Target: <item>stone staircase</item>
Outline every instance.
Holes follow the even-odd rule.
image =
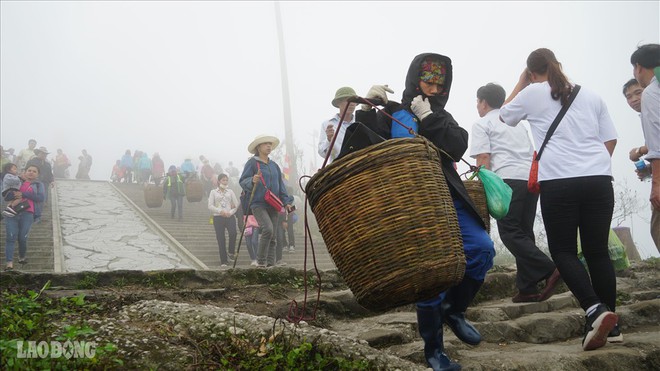
[[[29,272],[34,272],[53,271],[54,265],[53,216],[52,218],[53,207],[52,198],[55,193],[53,189],[50,189],[49,197],[43,209],[41,222],[32,225],[27,242],[27,264],[18,264],[18,242],[15,243],[14,258],[14,269]],[[4,269],[6,265],[5,246],[6,248],[6,217],[0,223],[0,269]]]
[[[209,223],[210,213],[207,207],[207,199],[205,198],[200,202],[188,202],[184,197],[183,206],[183,221],[170,218],[170,204],[169,200],[164,201],[162,207],[152,208],[147,207],[144,197],[144,187],[138,184],[112,183],[119,191],[129,199],[175,239],[211,269],[220,269],[220,261],[217,243],[213,226]],[[305,263],[305,254],[303,214],[303,205],[298,205],[300,219],[294,226],[296,245],[296,251],[292,253],[283,252],[283,261],[293,268],[302,269]],[[316,222],[313,218],[308,222],[312,231],[316,263],[318,270],[335,269],[335,266],[319,233]],[[239,253],[239,257],[236,267],[250,267],[250,261],[244,237]],[[307,269],[314,269],[311,248],[308,242]],[[240,234],[240,229],[237,238],[237,244]],[[309,216],[314,217],[310,210]]]
[[[531,303],[513,303],[510,299],[511,290],[515,287],[515,273],[489,273],[480,295],[484,294],[489,298],[468,309],[466,316],[482,334],[483,342],[477,346],[470,346],[458,340],[447,326],[444,331],[446,353],[463,366],[463,370],[601,370],[660,370],[660,274],[657,263],[641,263],[620,275],[617,279],[619,325],[624,336],[624,343],[612,343],[594,351],[584,352],[581,347],[584,323],[584,313],[571,293],[562,285],[558,293],[545,302]],[[358,316],[354,319],[330,321],[332,330],[341,335],[365,341],[373,347],[420,365],[425,365],[422,349],[424,344],[419,336],[414,305],[381,314]],[[325,307],[337,307],[337,301],[346,301],[346,307],[352,305],[346,298],[346,293],[325,294]]]

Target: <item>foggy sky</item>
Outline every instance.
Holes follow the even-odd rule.
[[[246,146],[257,134],[268,133],[284,139],[283,104],[274,6],[273,2],[158,2],[54,2],[2,1],[0,7],[0,129],[2,146],[20,151],[32,137],[52,152],[61,147],[74,164],[70,172],[74,175],[81,149],[86,148],[93,157],[92,179],[109,179],[113,163],[128,149],[160,153],[167,165],[180,164],[187,155],[195,159],[201,154],[224,165],[231,161],[240,166],[248,157]],[[283,27],[295,145],[305,150],[304,166],[309,174],[323,162],[315,149],[321,123],[336,113],[330,103],[337,88],[348,84],[363,96],[372,84],[388,84],[395,92],[390,99],[400,100],[408,65],[415,55],[431,51],[452,57],[455,76],[447,109],[468,132],[477,118],[476,89],[489,82],[500,83],[508,92],[513,88],[530,52],[542,46],[553,50],[571,81],[595,91],[605,100],[620,136],[613,160],[614,179],[637,193],[644,207],[639,216],[622,223],[631,227],[642,256],[658,255],[648,233],[650,183],[638,182],[627,151],[644,143],[638,115],[627,106],[621,87],[633,75],[629,57],[638,45],[660,41],[660,2],[308,2],[280,2]]]

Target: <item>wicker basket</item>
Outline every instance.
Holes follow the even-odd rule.
[[[479,215],[483,220],[485,224],[487,230],[490,235],[490,213],[489,215],[487,204],[485,192],[482,181],[477,180],[466,180],[463,182],[467,190],[468,194],[473,201],[479,213]]]
[[[431,298],[462,280],[466,268],[462,240],[452,199],[442,171],[437,148],[422,137],[388,140],[350,154],[330,164],[312,177],[306,187],[306,192],[328,250],[340,273],[360,304],[373,311],[381,311]]]
[[[144,196],[147,207],[152,208],[161,207],[164,199],[163,195],[163,191],[162,187],[149,184],[144,190]]]
[[[203,185],[201,181],[194,179],[193,180],[189,180],[185,182],[185,190],[186,198],[188,202],[199,202],[203,199],[204,193]]]

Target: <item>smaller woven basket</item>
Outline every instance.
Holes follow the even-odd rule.
[[[364,307],[374,311],[382,311],[431,298],[462,280],[465,268],[462,239],[454,206],[442,169],[437,148],[423,137],[387,140],[343,157],[322,169],[311,178],[306,187],[306,192],[328,250],[339,271],[358,302]]]
[[[488,209],[486,197],[484,187],[482,182],[478,180],[464,180],[464,184],[470,197],[475,205],[480,216],[484,222],[486,227],[487,232],[490,234],[490,215]]]
[[[186,198],[188,202],[199,202],[203,199],[204,193],[203,185],[201,181],[193,179],[194,180],[189,180],[185,182],[185,188]]]
[[[144,197],[146,205],[150,208],[154,208],[161,207],[163,203],[163,191],[162,187],[149,184],[144,190]]]

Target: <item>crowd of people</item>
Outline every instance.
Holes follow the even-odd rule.
[[[444,109],[452,86],[453,68],[450,57],[426,52],[413,58],[405,78],[405,87],[400,102],[390,101],[388,95],[395,93],[386,85],[373,85],[364,97],[384,107],[376,111],[371,104],[354,104],[355,91],[349,87],[338,88],[331,103],[339,112],[322,124],[317,153],[328,163],[341,158],[346,147],[352,151],[368,146],[370,142],[350,142],[358,121],[383,140],[421,135],[442,150],[441,165],[458,218],[467,267],[462,281],[434,298],[417,303],[417,318],[427,364],[435,370],[457,370],[461,367],[444,353],[443,324],[447,324],[459,339],[471,345],[480,344],[481,334],[465,317],[465,311],[475,297],[493,263],[495,252],[493,242],[455,167],[471,143],[470,156],[480,165],[498,174],[513,191],[508,214],[497,222],[501,240],[517,261],[516,292],[512,302],[537,302],[549,299],[562,279],[584,309],[586,319],[582,349],[592,350],[623,339],[616,314],[616,277],[607,249],[614,204],[611,162],[618,136],[604,100],[593,91],[569,81],[553,51],[543,48],[531,52],[515,86],[507,97],[503,87],[489,82],[476,90],[478,121],[472,126],[471,135]],[[294,200],[286,185],[280,166],[269,156],[281,141],[272,135],[259,135],[246,147],[251,156],[240,173],[231,162],[225,169],[200,155],[201,168],[196,167],[189,156],[178,166],[170,165],[167,172],[158,152],[150,158],[145,152],[127,150],[114,166],[110,178],[116,182],[163,185],[164,197],[171,201],[171,217],[183,218],[182,203],[186,181],[201,181],[217,238],[221,267],[233,263],[237,235],[243,227],[252,264],[260,269],[283,264],[282,251],[294,251],[292,226],[296,219]],[[13,243],[19,241],[19,262],[25,261],[26,241],[31,224],[39,219],[39,210],[56,178],[66,175],[70,162],[59,148],[54,160],[46,160],[49,152],[33,140],[14,158],[12,150],[3,153],[3,198],[9,203],[3,213],[7,218],[7,269],[13,269]],[[651,235],[660,252],[660,45],[649,44],[640,46],[630,57],[634,77],[622,89],[630,106],[640,113],[645,142],[629,152],[630,160],[641,164],[637,166],[639,178],[652,178],[649,200],[652,206]],[[541,251],[536,243],[533,226],[539,199],[550,255]],[[528,189],[529,170],[533,160],[538,161],[540,196]],[[76,178],[88,179],[91,158],[84,149]],[[578,237],[587,265],[577,259]],[[393,123],[393,118],[412,129],[412,133]],[[532,141],[526,129],[519,123],[525,119],[529,124]]]
[[[183,199],[186,195],[186,182],[202,182],[204,196],[207,200],[217,238],[221,267],[225,267],[234,261],[236,248],[236,238],[240,228],[246,224],[246,220],[249,216],[253,224],[246,230],[249,236],[246,240],[247,248],[253,266],[266,266],[265,260],[258,260],[258,251],[259,236],[263,234],[261,241],[270,245],[269,237],[273,239],[277,260],[269,260],[268,266],[279,265],[286,265],[282,258],[282,251],[295,252],[295,239],[293,231],[293,217],[281,211],[271,226],[262,221],[265,227],[260,227],[253,215],[244,215],[237,198],[241,193],[238,185],[240,173],[230,160],[225,168],[218,161],[213,164],[203,155],[199,156],[200,167],[192,163],[192,156],[187,157],[178,165],[170,165],[166,172],[164,162],[157,151],[150,158],[146,152],[126,150],[124,154],[114,165],[110,177],[111,181],[143,185],[154,184],[163,188],[163,197],[171,203],[171,217],[183,221]],[[48,159],[49,151],[44,147],[37,148],[37,140],[29,139],[27,148],[14,155],[14,150],[2,150],[3,205],[2,218],[14,218],[28,212],[33,216],[33,222],[38,223],[41,217],[41,205],[47,200],[48,194],[47,190],[55,186],[55,179],[68,179],[71,162],[62,149],[58,149],[55,158]],[[32,165],[38,168],[38,187],[43,188],[43,200],[30,202],[24,197],[13,196],[20,188],[19,180],[24,182],[26,169]],[[92,163],[92,157],[83,149],[75,179],[90,180],[89,173]],[[7,269],[13,269],[12,259],[7,259]],[[230,197],[231,203],[227,204],[225,197]],[[227,244],[225,230],[229,237]],[[13,220],[22,220],[22,216]],[[13,234],[7,237],[14,238]],[[21,258],[20,262],[27,261]],[[255,198],[255,204],[259,203]]]

